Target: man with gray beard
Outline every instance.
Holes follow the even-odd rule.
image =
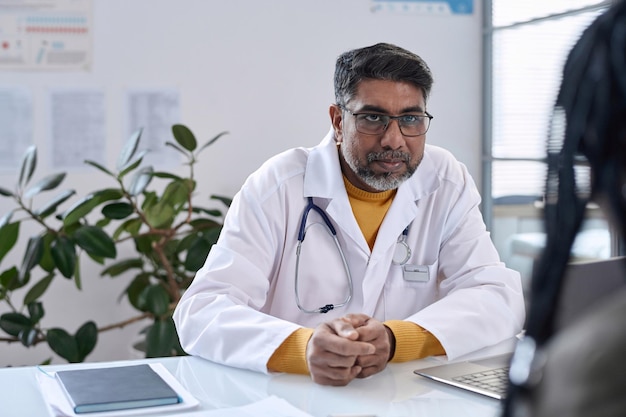
[[[468,170],[446,150],[426,144],[426,134],[434,117],[427,111],[427,99],[433,82],[430,70],[420,56],[394,45],[382,43],[346,52],[337,58],[335,73],[335,102],[329,108],[332,129],[317,147],[291,149],[270,159],[248,178],[229,209],[220,238],[177,307],[174,317],[182,346],[188,353],[232,366],[264,372],[308,373],[315,382],[325,385],[346,385],[355,378],[364,378],[382,371],[389,361],[406,361],[444,353],[451,359],[512,337],[521,331],[525,313],[519,273],[504,267],[491,241],[479,210],[480,197]]]

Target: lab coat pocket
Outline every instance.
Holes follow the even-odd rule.
[[[438,266],[438,262],[430,264],[418,264],[412,263],[401,266],[397,265],[392,265],[392,270],[385,285],[385,319],[403,319],[412,315],[434,302],[438,296],[437,274]]]

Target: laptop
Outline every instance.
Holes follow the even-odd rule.
[[[579,316],[598,303],[606,296],[623,287],[625,283],[624,257],[618,257],[597,261],[570,263],[567,269],[556,314],[555,323],[556,329],[562,329],[575,322]],[[507,353],[500,355],[474,360],[453,363],[415,370],[416,374],[432,380],[499,400],[504,400],[508,385],[508,371],[512,353]]]

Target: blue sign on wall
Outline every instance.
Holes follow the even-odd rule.
[[[422,14],[472,14],[474,10],[473,6],[474,0],[372,0],[373,4],[372,11],[380,11],[411,12],[416,12]]]

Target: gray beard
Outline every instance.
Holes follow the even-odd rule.
[[[367,165],[363,166],[358,166],[358,160],[348,147],[344,146],[340,146],[340,150],[346,162],[352,171],[364,182],[370,187],[378,191],[386,191],[398,188],[402,183],[411,177],[417,168],[419,162],[413,166],[410,163],[410,156],[407,152],[394,151],[374,152],[367,154]],[[392,173],[388,173],[378,174],[374,172],[369,168],[369,164],[374,161],[389,158],[402,159],[407,164],[407,169],[405,173],[397,177]]]

